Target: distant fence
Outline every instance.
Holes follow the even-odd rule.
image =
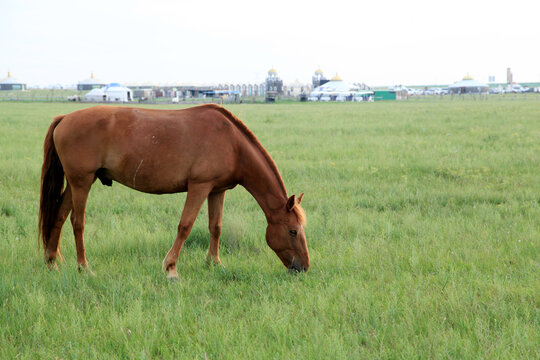
[[[22,91],[17,90],[13,91],[0,91],[0,102],[4,101],[19,102],[67,102],[77,100],[74,102],[84,102],[84,96],[88,91],[80,91],[72,89],[30,89]],[[143,101],[139,98],[135,98],[131,103],[164,104],[171,104],[175,103],[184,104],[209,103],[221,103],[264,102],[264,96],[238,96],[234,97],[214,96],[207,96],[203,97],[179,97],[174,102],[172,97],[148,97]]]
[[[56,90],[33,89],[24,91],[0,91],[0,102],[74,102],[67,98],[78,95],[81,100],[75,102],[82,103],[104,103],[102,102],[88,102],[84,101],[83,93],[73,90],[66,90],[60,89]],[[503,94],[472,94],[450,95],[420,95],[408,96],[408,99],[403,101],[433,102],[442,101],[462,101],[466,100],[471,101],[497,100],[523,100],[540,101],[540,93],[507,93]],[[167,97],[150,98],[143,101],[137,98],[129,104],[198,104],[211,103],[222,104],[245,103],[265,103],[265,96],[245,96],[243,97],[234,97],[225,98],[215,97],[179,98],[179,101],[175,101],[171,98]],[[295,102],[301,100],[297,97],[280,95],[277,100],[280,102]],[[116,102],[105,102],[108,104],[113,104]]]
[[[95,103],[118,104],[123,102],[107,102],[85,101],[83,95],[76,91],[62,90],[53,90],[49,91],[43,90],[31,90],[27,91],[0,91],[0,102],[65,102],[88,103]],[[143,100],[136,98],[132,101],[123,103],[136,104],[197,104],[212,103],[221,104],[244,103],[265,103],[265,96],[244,96],[242,97],[192,97],[180,98],[176,101],[169,97],[156,97]],[[282,96],[279,100],[294,101],[299,99],[292,97],[288,97]],[[78,96],[78,100],[70,100],[69,97]]]

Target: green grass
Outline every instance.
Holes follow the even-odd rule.
[[[83,104],[0,103],[0,358],[127,359],[163,358],[210,359],[340,359],[377,358],[494,359],[539,358],[540,341],[540,104],[537,100],[499,99],[348,104],[231,105],[227,107],[247,124],[275,159],[290,193],[306,192],[303,203],[308,217],[307,237],[312,263],[309,273],[289,275],[264,240],[265,218],[254,199],[242,187],[227,192],[220,254],[225,267],[206,267],[204,259],[208,244],[207,211],[204,207],[179,257],[180,282],[169,283],[161,271],[161,263],[173,241],[186,194],[154,196],[135,192],[115,183],[111,189],[96,183],[90,194],[87,212],[86,241],[87,256],[96,277],[77,273],[74,241],[69,222],[65,225],[62,246],[65,261],[57,272],[48,272],[37,249],[37,218],[43,138],[53,116],[88,106]]]

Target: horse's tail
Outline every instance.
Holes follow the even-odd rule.
[[[54,118],[45,137],[44,146],[44,157],[41,175],[41,186],[40,203],[38,227],[38,249],[39,247],[39,239],[41,239],[45,250],[55,223],[57,215],[62,201],[62,192],[64,185],[64,170],[56,151],[53,139],[53,134],[56,127],[65,116],[61,115]]]

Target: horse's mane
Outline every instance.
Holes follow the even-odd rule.
[[[281,188],[285,196],[287,196],[287,192],[283,181],[280,174],[274,161],[266,149],[262,145],[250,129],[239,119],[232,113],[228,110],[223,107],[216,104],[207,104],[206,106],[210,107],[219,111],[229,119],[250,141],[262,154],[266,160],[272,171],[276,177]]]
[[[231,112],[225,108],[216,104],[207,104],[207,106],[217,110],[227,117],[227,119],[233,123],[263,155],[275,176],[278,181],[278,183],[286,198],[287,196],[287,192],[283,180],[274,161],[266,149],[262,145],[250,129],[239,119]],[[296,204],[293,210],[300,224],[306,225],[306,214],[300,204]]]

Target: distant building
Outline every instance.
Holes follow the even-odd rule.
[[[322,85],[323,85],[329,81],[330,80],[326,79],[321,69],[317,69],[314,74],[312,78],[312,88],[314,89]]]
[[[128,88],[117,83],[111,83],[105,88],[105,92],[107,95],[108,101],[115,102],[128,102],[133,100],[133,95],[132,90]]]
[[[513,82],[513,75],[511,69],[512,68],[507,68],[507,84],[512,84]]]
[[[357,95],[359,91],[359,87],[353,84],[343,81],[343,79],[336,74],[330,81],[326,81],[321,85],[313,89],[313,90],[310,94],[309,101],[355,101],[355,95]]]
[[[374,101],[389,100],[407,100],[408,98],[408,93],[406,89],[400,88],[396,88],[398,89],[388,90],[375,90],[374,93]]]
[[[94,102],[129,102],[133,100],[133,94],[132,90],[117,83],[112,83],[107,86],[102,88],[97,88],[93,89],[85,95],[84,100]]]
[[[257,83],[237,84],[232,84],[224,83],[216,86],[214,90],[218,91],[223,90],[232,94],[244,97],[244,96],[251,97],[260,96],[264,96],[265,93],[266,83],[262,83],[258,84]]]
[[[283,81],[279,78],[277,74],[277,70],[272,68],[268,72],[268,77],[267,77],[265,82],[266,86],[266,92],[274,92],[278,95],[284,94],[283,93]]]
[[[471,76],[467,75],[463,80],[456,82],[448,87],[450,94],[468,94],[472,93],[473,94],[486,93],[489,91],[489,87],[487,84],[481,83],[473,79]]]
[[[308,84],[303,83],[298,80],[295,80],[294,82],[286,84],[283,88],[284,90],[284,94],[287,96],[292,96],[296,97],[302,95],[306,95],[310,93],[311,89],[310,85]]]
[[[88,79],[79,82],[77,86],[77,90],[80,91],[86,91],[98,88],[102,88],[108,84],[95,78],[93,73],[91,73],[91,77]]]
[[[17,79],[12,77],[10,72],[8,71],[7,77],[1,80],[0,81],[0,90],[25,90],[27,89],[27,85]]]

